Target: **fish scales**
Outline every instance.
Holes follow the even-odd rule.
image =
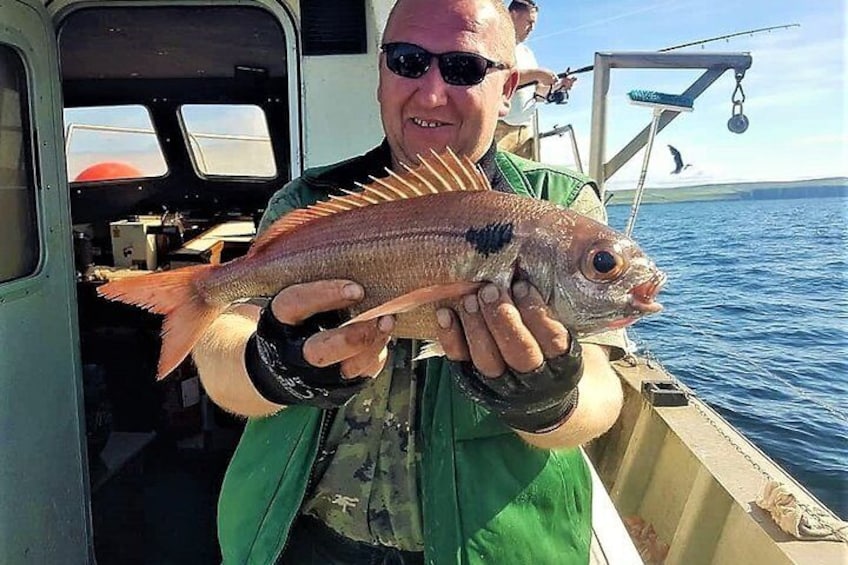
[[[249,296],[271,296],[291,284],[328,279],[348,279],[358,281],[366,290],[366,298],[350,312],[355,315],[420,287],[423,280],[432,285],[462,281],[494,280],[503,283],[512,278],[514,264],[540,218],[552,212],[555,207],[549,203],[528,199],[518,199],[498,192],[457,192],[431,195],[358,209],[330,218],[320,219],[280,238],[258,256],[231,262],[231,267],[207,281],[210,294],[220,294],[226,303]],[[446,302],[441,301],[397,316],[396,336],[431,340],[436,334],[434,310]],[[484,254],[467,237],[469,230],[479,230],[494,224],[513,226],[512,242],[496,252]],[[243,281],[243,285],[234,288],[231,281]]]

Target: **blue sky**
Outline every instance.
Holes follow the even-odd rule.
[[[848,144],[846,140],[846,8],[844,0],[540,0],[539,25],[528,41],[541,65],[557,71],[593,64],[595,51],[650,51],[687,42],[764,27],[798,23],[799,27],[731,39],[685,50],[700,52],[748,51],[754,60],[743,82],[747,98],[744,108],[751,125],[742,136],[728,132],[726,125],[732,109],[730,100],[735,84],[731,71],[726,73],[695,101],[695,111],[681,115],[657,137],[648,172],[647,185],[657,187],[744,181],[805,179],[848,175]],[[650,110],[628,104],[626,93],[634,88],[681,94],[702,71],[613,70],[609,98],[607,159],[650,122]],[[543,131],[556,125],[573,124],[583,162],[588,165],[593,72],[580,74],[567,105],[541,105],[540,119]],[[81,122],[141,127],[150,126],[144,112],[76,112],[75,117]],[[543,141],[542,158],[547,162],[574,165],[572,152],[566,138],[550,138]],[[242,114],[232,115],[217,110],[217,130],[243,134],[263,134]],[[643,157],[641,153],[606,183],[609,189],[636,187]],[[103,134],[76,132],[73,146],[79,151],[91,150],[91,144],[102,146]],[[691,166],[678,175],[670,175],[673,165],[667,144],[677,147]],[[123,146],[132,141],[127,135],[110,134],[107,142],[113,151],[130,150]],[[93,153],[82,159],[70,158],[71,176],[101,156]],[[203,122],[202,131],[209,133],[209,122]],[[158,171],[158,161],[149,165]]]
[[[800,27],[736,38],[678,52],[748,51],[754,59],[743,83],[747,99],[744,108],[751,125],[742,136],[728,132],[726,125],[732,109],[730,99],[735,83],[729,71],[696,100],[694,113],[682,115],[658,135],[647,176],[647,186],[672,186],[718,182],[798,179],[848,175],[848,154],[846,150],[846,6],[843,0],[790,1],[785,0],[538,0],[541,8],[537,27],[528,41],[541,66],[557,71],[593,64],[595,51],[646,51],[756,28],[797,23]],[[626,93],[634,88],[680,94],[700,75],[700,71],[613,70],[610,90],[607,151],[607,159],[650,122],[651,111],[628,103]],[[540,116],[543,131],[557,124],[573,124],[584,163],[588,161],[593,73],[580,74],[568,105],[543,105]],[[609,188],[633,188],[637,183],[642,160],[641,153],[607,183]],[[567,164],[574,162],[564,138],[543,141],[543,160]],[[673,165],[666,144],[675,145],[692,166],[679,175],[670,175]]]

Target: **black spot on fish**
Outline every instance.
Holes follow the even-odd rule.
[[[514,225],[511,222],[507,223],[492,223],[480,228],[469,228],[465,234],[465,239],[474,246],[477,252],[487,257],[491,254],[496,253],[503,249],[506,245],[510,243],[513,237]]]

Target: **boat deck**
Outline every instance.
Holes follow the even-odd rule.
[[[686,406],[653,407],[641,393],[643,381],[677,382],[661,366],[640,357],[613,364],[625,384],[625,403],[620,418],[609,432],[588,446],[586,450],[619,513],[627,524],[636,524],[655,535],[655,546],[667,565],[683,564],[768,563],[772,565],[795,563],[815,565],[848,563],[848,544],[830,540],[799,540],[782,531],[756,501],[769,478],[785,485],[806,512],[834,520],[838,518],[784,470],[753,445],[718,414],[684,387],[689,400]]]

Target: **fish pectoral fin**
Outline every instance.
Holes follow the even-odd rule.
[[[394,315],[410,311],[427,304],[450,299],[457,299],[466,295],[476,293],[484,283],[476,282],[462,281],[458,282],[424,287],[400,296],[364,312],[347,321],[344,325],[371,320],[388,315]]]
[[[440,342],[435,341],[426,341],[420,349],[418,354],[414,357],[413,361],[421,361],[429,358],[445,356],[445,352]]]

